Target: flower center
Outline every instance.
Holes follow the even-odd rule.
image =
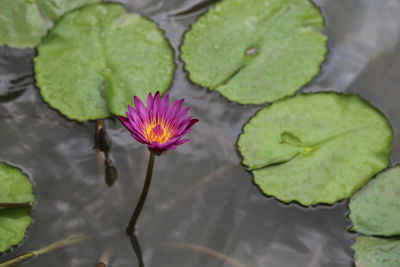
[[[155,124],[157,125],[151,124],[146,127],[146,136],[148,141],[151,142],[157,142],[161,144],[166,142],[170,139],[171,135],[171,133],[168,128],[163,127],[161,124]]]

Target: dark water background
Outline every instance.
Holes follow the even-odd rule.
[[[253,183],[251,176],[240,163],[241,158],[236,150],[235,143],[243,125],[260,107],[232,104],[215,92],[211,92],[189,82],[178,57],[183,35],[194,21],[216,1],[184,0],[146,1],[124,0],[127,10],[151,17],[165,32],[176,52],[177,73],[170,92],[173,99],[184,98],[192,108],[191,113],[200,119],[191,135],[191,142],[156,159],[154,178],[148,199],[138,224],[140,241],[142,246],[146,267],[228,267],[233,265],[198,252],[173,247],[178,242],[200,245],[232,257],[249,267],[353,267],[353,252],[350,248],[356,236],[346,230],[352,224],[347,217],[347,200],[331,206],[304,208],[295,204],[285,205],[272,198],[264,197]],[[38,249],[71,234],[82,233],[93,235],[93,239],[39,257],[29,262],[27,266],[56,266],[63,267],[94,266],[104,250],[110,247],[113,251],[111,267],[137,266],[136,259],[124,230],[142,187],[148,155],[147,149],[134,141],[120,123],[111,119],[106,121],[113,141],[111,156],[119,172],[119,181],[111,189],[105,185],[103,171],[99,166],[94,146],[94,122],[80,123],[69,121],[42,101],[34,84],[32,68],[33,49],[22,50],[0,47],[0,160],[19,166],[32,177],[35,184],[36,202],[32,215],[34,220],[22,245],[0,256],[0,262],[30,250]],[[326,32],[330,40],[330,54],[322,69],[322,73],[302,91],[335,91],[361,94],[388,116],[396,133],[393,149],[392,165],[399,161],[400,75],[400,0],[315,0],[326,18]]]

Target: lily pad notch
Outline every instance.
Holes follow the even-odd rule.
[[[27,175],[22,172],[21,170],[6,163],[0,163],[0,207],[0,233],[0,253],[5,251],[21,242],[25,235],[26,230],[32,221],[30,214],[31,206],[33,205],[34,197],[32,189],[32,184]]]
[[[35,59],[35,77],[42,97],[51,106],[70,119],[81,121],[101,119],[114,115],[125,115],[126,106],[132,101],[134,95],[144,99],[150,91],[164,93],[172,83],[175,68],[174,57],[174,52],[164,34],[155,23],[139,15],[127,13],[121,4],[103,3],[84,7],[69,13],[62,17],[43,40],[38,49],[38,55]]]
[[[243,104],[262,104],[266,102],[272,102],[291,95],[310,82],[320,71],[320,66],[325,59],[328,49],[328,38],[323,34],[324,26],[324,19],[319,10],[310,0],[230,0],[219,2],[197,21],[185,35],[183,44],[181,57],[192,81],[210,89],[217,91],[230,100]]]
[[[363,186],[376,174],[388,166],[390,158],[393,133],[390,124],[383,114],[359,96],[334,93],[310,93],[282,99],[262,109],[246,123],[238,140],[238,148],[243,158],[243,163],[252,172],[255,182],[266,195],[273,196],[286,203],[294,201],[306,206],[322,203],[329,204],[352,196],[354,192]]]

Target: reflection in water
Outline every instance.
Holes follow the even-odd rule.
[[[178,12],[174,14],[168,16],[177,17],[189,15],[194,16],[192,15],[200,11],[204,11],[204,10],[209,8],[209,7],[219,1],[217,0],[206,0],[196,4],[189,8],[183,11]]]
[[[132,233],[130,236],[130,241],[135,254],[136,255],[139,266],[140,267],[145,267],[143,260],[142,250],[138,239],[135,233]]]
[[[168,248],[173,248],[187,250],[206,255],[217,259],[223,262],[228,264],[233,267],[248,267],[248,266],[233,258],[221,253],[206,247],[198,245],[180,242],[175,242],[177,243],[172,243],[164,244],[163,247]]]
[[[217,169],[213,171],[197,182],[181,193],[172,198],[165,203],[165,210],[167,210],[176,209],[178,205],[182,204],[185,200],[186,201],[198,193],[204,187],[209,183],[216,179],[225,173],[231,168],[233,167],[231,162],[221,166]]]
[[[11,101],[17,98],[22,95],[25,91],[27,89],[16,89],[18,90],[11,89],[11,90],[7,92],[4,94],[0,95],[0,102],[6,102]]]
[[[33,75],[31,67],[33,65],[30,61],[31,52],[27,49],[21,50],[11,50],[5,46],[1,47],[0,45],[0,103],[10,102],[16,99],[22,95],[28,88],[32,88],[33,80]],[[27,56],[21,61],[25,64],[22,66],[13,66],[15,60],[20,60],[21,54]]]
[[[104,120],[97,120],[96,125],[95,142],[98,161],[99,167],[101,169],[105,169],[105,183],[110,187],[117,181],[118,177],[117,170],[112,161],[110,157],[110,152],[112,145],[111,139],[106,130],[106,124]]]

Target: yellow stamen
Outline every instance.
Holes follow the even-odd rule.
[[[157,123],[155,122],[151,122],[153,123],[147,125],[145,128],[145,132],[144,134],[147,140],[151,142],[157,142],[161,144],[162,144],[170,140],[172,136],[172,132],[169,126],[167,128],[164,122]]]

